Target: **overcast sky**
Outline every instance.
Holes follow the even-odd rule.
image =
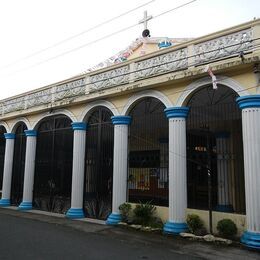
[[[41,87],[70,77],[79,74],[125,48],[133,41],[141,35],[144,25],[138,25],[115,35],[91,44],[90,43],[105,36],[136,24],[142,19],[144,10],[148,10],[148,15],[156,16],[164,12],[192,0],[133,0],[129,1],[119,0],[96,1],[76,0],[0,0],[0,24],[1,28],[0,55],[0,99],[8,97]],[[260,17],[260,0],[198,0],[188,5],[151,20],[148,24],[152,37],[197,37],[252,20]],[[89,32],[58,45],[43,52],[43,50],[74,35],[79,34],[97,25],[148,2],[149,4],[114,21]],[[75,51],[70,51],[84,45],[86,46]],[[40,51],[37,55],[30,56]],[[64,52],[70,52],[64,56]]]

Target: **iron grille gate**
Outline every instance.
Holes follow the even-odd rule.
[[[84,206],[87,217],[101,219],[106,219],[111,212],[112,206],[113,161],[114,130],[111,119],[112,113],[106,108],[101,107],[94,110],[91,114],[88,121],[88,127],[86,135],[86,156],[85,179]]]
[[[61,213],[65,213],[70,207],[71,186],[72,176],[72,165],[73,143],[73,131],[71,125],[71,120],[65,116],[54,116],[43,120],[40,124],[38,130],[36,154],[35,180],[34,185],[34,207],[46,211]]]
[[[241,112],[235,101],[237,94],[227,87],[220,85],[217,90],[213,90],[211,86],[207,86],[199,90],[192,96],[187,105],[191,108],[187,121],[187,179],[188,201],[188,208],[208,209],[208,179],[206,166],[210,166],[212,174],[212,182],[211,186],[212,190],[212,202],[213,210],[226,211],[245,214],[245,208],[243,157],[242,132]]]
[[[128,186],[128,198],[129,202],[150,202],[155,205],[168,206],[168,155],[169,151],[168,144],[168,121],[164,113],[164,105],[158,100],[154,98],[146,98],[141,101],[131,110],[130,115],[132,118],[132,122],[130,126],[129,153]]]
[[[5,142],[6,144],[5,140],[4,133],[6,133],[6,131],[4,127],[2,126],[0,126],[0,189],[2,189],[3,173],[4,165],[5,149]]]
[[[16,134],[15,139],[14,149],[13,168],[12,175],[11,196],[11,205],[13,205],[17,206],[22,202],[23,192],[24,174],[25,164],[26,142],[26,137],[24,131],[27,129],[25,124],[24,123],[20,123],[17,128],[15,134]]]

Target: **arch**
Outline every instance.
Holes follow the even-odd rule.
[[[12,123],[11,132],[14,133],[15,133],[17,127],[20,122],[22,122],[26,125],[27,129],[31,129],[31,125],[28,119],[24,117],[20,117],[22,118],[17,118],[13,124]]]
[[[203,78],[191,83],[192,84],[188,85],[179,97],[176,103],[176,106],[185,106],[189,98],[194,92],[196,90],[204,86],[212,83],[212,81],[210,77],[205,77]],[[224,85],[230,88],[236,92],[239,96],[249,95],[248,91],[246,91],[244,87],[236,81],[226,76],[217,76],[217,82],[222,85]]]
[[[122,113],[122,115],[127,115],[132,108],[136,103],[138,101],[141,99],[148,97],[152,97],[157,99],[161,101],[165,106],[166,108],[169,107],[173,106],[172,102],[169,100],[167,96],[166,96],[162,93],[156,90],[147,90],[137,93],[130,97],[127,103],[124,107]]]
[[[104,100],[99,100],[101,101],[90,102],[92,103],[88,104],[82,112],[80,118],[79,116],[79,120],[80,122],[84,121],[84,120],[91,110],[95,108],[95,107],[102,106],[107,108],[111,111],[114,116],[119,115],[119,113],[116,107],[111,102]]]
[[[43,119],[56,115],[61,115],[59,114],[65,115],[69,118],[70,118],[72,122],[76,122],[78,121],[76,117],[71,111],[64,109],[58,109],[60,110],[56,110],[52,112],[48,112],[42,115],[41,116],[32,126],[33,127],[31,128],[36,130],[38,128],[39,124]]]
[[[3,126],[5,129],[7,133],[11,130],[10,129],[7,123],[3,121],[0,121],[0,126]]]

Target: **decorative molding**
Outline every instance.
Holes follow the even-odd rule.
[[[119,68],[113,69],[105,72],[99,73],[89,77],[90,83],[90,89],[89,87],[90,92],[115,86],[124,84],[129,83],[130,74],[130,68],[127,64],[127,66],[123,66]]]
[[[151,97],[155,98],[159,100],[164,104],[166,108],[169,107],[173,106],[173,105],[166,95],[165,97],[165,95],[161,92],[156,90],[144,90],[146,91],[139,92],[130,97],[127,103],[124,107],[122,111],[122,115],[128,115],[129,112],[136,103],[139,100],[143,98],[150,97]]]
[[[203,78],[193,82],[189,85],[186,87],[177,100],[176,104],[174,105],[179,106],[185,106],[187,101],[194,91],[202,87],[207,85],[212,84],[212,79],[209,77],[205,77]],[[250,95],[248,91],[241,85],[236,81],[226,76],[217,75],[217,83],[228,87],[232,89],[240,96]]]
[[[160,74],[167,73],[182,69],[188,68],[188,57],[187,59],[188,53],[187,48],[185,48],[178,50],[174,51],[161,55],[135,63],[134,68],[134,79],[137,80],[148,77],[155,76]]]
[[[86,94],[85,93],[85,79],[83,78],[81,79],[67,83],[60,85],[56,86],[56,88],[54,94],[54,99],[55,101],[60,100],[66,98],[73,97]]]
[[[245,51],[249,50],[252,46],[253,32],[251,28],[250,29],[244,30],[231,34],[223,36],[204,42],[194,45],[194,49],[195,61],[196,64],[204,63],[221,58],[235,54],[238,55],[239,52]]]

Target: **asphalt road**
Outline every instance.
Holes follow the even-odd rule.
[[[252,259],[260,259],[260,254],[238,247],[230,247],[184,240],[182,238],[135,231],[130,231],[122,228],[70,220],[63,217],[59,217],[48,216],[13,210],[0,208],[0,260],[11,259],[43,260],[50,259],[61,260],[71,259],[75,260],[80,259],[111,259],[115,260],[142,259],[154,259],[158,260],[165,259],[233,259],[237,260]]]
[[[170,250],[162,250],[144,242],[123,240],[107,233],[100,230],[96,232],[83,232],[70,227],[64,226],[58,224],[41,222],[37,220],[20,218],[16,216],[6,215],[0,213],[0,259],[45,259],[115,259],[199,259],[194,257],[177,253]]]

